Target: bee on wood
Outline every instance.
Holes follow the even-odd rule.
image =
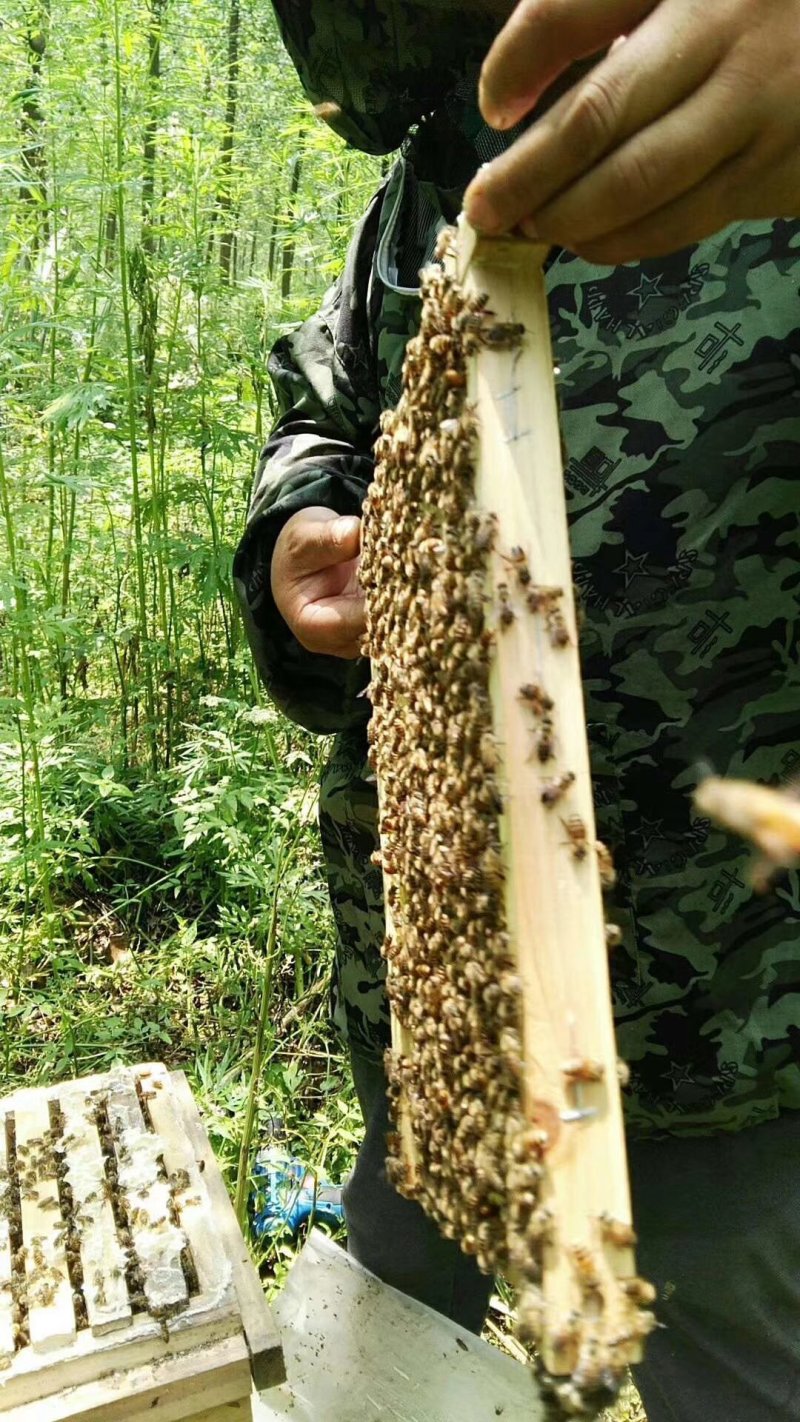
[[[519,687],[519,698],[533,711],[535,715],[541,717],[553,710],[554,702],[544,691],[542,687],[534,683],[526,683]]]
[[[501,629],[511,625],[515,619],[516,614],[510,604],[510,595],[507,583],[502,582],[497,585],[497,591],[500,607],[498,618]]]
[[[556,1352],[564,1352],[576,1345],[579,1341],[583,1314],[576,1309],[570,1312],[555,1328],[550,1336],[550,1343]]]
[[[546,619],[546,623],[551,643],[555,647],[567,647],[570,643],[570,637],[563,615],[558,607],[552,607]]]
[[[597,839],[595,846],[601,883],[604,889],[611,889],[616,885],[617,877],[611,854],[606,845]]]
[[[500,1050],[504,1063],[515,1079],[521,1079],[523,1069],[522,1054],[522,1043],[518,1032],[512,1028],[505,1027],[500,1033],[499,1044]]]
[[[526,597],[526,601],[529,611],[536,613],[547,613],[554,603],[563,596],[563,587],[546,587],[537,585],[531,588]]]
[[[655,1314],[651,1311],[644,1309],[640,1309],[637,1313],[632,1325],[632,1330],[638,1338],[643,1338],[660,1326]]]
[[[491,771],[497,769],[499,762],[499,755],[496,741],[492,732],[487,730],[482,734],[479,749],[480,759],[483,765],[486,769]]]
[[[563,1063],[561,1069],[570,1084],[583,1083],[594,1083],[602,1081],[605,1073],[605,1069],[602,1063],[592,1059],[580,1057],[574,1057]]]
[[[569,1251],[579,1280],[583,1289],[588,1292],[597,1291],[601,1286],[601,1281],[597,1271],[595,1258],[593,1252],[585,1245],[575,1244],[570,1247]]]
[[[492,549],[496,540],[499,521],[496,513],[490,512],[479,517],[474,546],[479,553],[485,553]]]
[[[563,614],[558,602],[563,595],[563,589],[559,587],[534,587],[528,592],[526,600],[530,611],[544,614],[545,623],[551,644],[555,647],[564,647],[570,644],[570,637]]]
[[[466,375],[464,371],[452,368],[447,368],[444,373],[444,381],[446,386],[450,388],[463,388],[466,384]]]
[[[570,771],[566,771],[546,783],[540,793],[541,801],[548,809],[557,803],[575,781],[575,774]]]
[[[561,821],[568,835],[568,842],[571,847],[573,857],[577,860],[585,859],[589,848],[588,832],[585,824],[579,815],[575,814]]]
[[[613,1245],[620,1248],[634,1247],[637,1242],[637,1236],[632,1226],[611,1216],[609,1212],[603,1212],[599,1217],[603,1238]]]
[[[481,343],[491,349],[498,350],[511,350],[519,346],[525,333],[525,326],[518,322],[495,322],[484,324],[478,331],[478,338]]]
[[[542,719],[541,728],[537,738],[536,749],[537,757],[540,763],[544,764],[555,756],[555,743],[553,733],[553,719],[548,715]]]
[[[541,1206],[533,1212],[525,1228],[525,1240],[530,1244],[538,1243],[549,1244],[553,1239],[554,1218],[553,1211],[545,1206]]]
[[[521,1341],[531,1343],[540,1338],[544,1327],[545,1317],[545,1302],[544,1297],[540,1289],[534,1285],[528,1285],[521,1290],[517,1303],[518,1323],[517,1331]]]
[[[521,546],[515,545],[508,555],[502,555],[503,561],[511,565],[515,572],[518,584],[524,587],[531,583],[531,576],[525,551]]]
[[[626,1296],[638,1304],[649,1304],[654,1302],[656,1298],[656,1289],[649,1281],[637,1276],[621,1281],[620,1287]]]

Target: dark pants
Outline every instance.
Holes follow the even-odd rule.
[[[635,1222],[639,1233],[638,1267],[659,1289],[657,1313],[664,1326],[648,1339],[646,1361],[634,1371],[650,1422],[800,1422],[800,1111],[738,1134],[631,1144],[630,1163]],[[344,1195],[350,1253],[379,1277],[477,1333],[481,1327],[493,1285],[453,1243],[443,1239],[418,1206],[399,1197],[384,1177],[385,1135],[389,1128],[384,1074],[380,1065],[353,1053],[354,1078],[366,1125],[365,1139]]]
[[[639,1269],[658,1286],[657,1312],[665,1326],[648,1339],[646,1361],[634,1371],[650,1422],[797,1422],[800,1417],[800,1112],[788,1112],[778,1120],[731,1135],[632,1143],[629,1153],[635,1223],[641,1239],[637,1252]]]

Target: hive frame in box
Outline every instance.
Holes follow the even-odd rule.
[[[51,1087],[21,1090],[0,1101],[0,1415],[7,1422],[118,1422],[155,1417],[164,1422],[193,1417],[210,1419],[220,1407],[230,1419],[249,1418],[251,1387],[267,1388],[285,1377],[279,1340],[186,1079],[158,1064],[146,1064]]]
[[[402,402],[383,418],[375,483],[367,499],[362,557],[375,714],[371,738],[378,783],[393,1035],[390,1069],[398,1130],[389,1165],[397,1181],[489,1268],[506,1268],[521,1286],[521,1314],[551,1382],[567,1411],[601,1405],[641,1355],[642,1340],[656,1320],[645,1308],[655,1291],[635,1274],[632,1225],[607,957],[615,930],[604,922],[602,886],[614,877],[609,855],[596,839],[543,263],[547,250],[519,239],[480,239],[461,221],[456,241],[442,244],[449,279],[429,271],[420,335],[408,344]],[[476,1129],[464,1131],[451,1054],[463,1062]],[[477,804],[490,805],[496,791],[496,835],[465,819]],[[449,676],[470,687],[460,729]],[[480,944],[470,939],[470,906],[487,930]],[[428,914],[438,884],[451,918]],[[508,1115],[506,1134],[488,1104],[492,1097]],[[476,775],[492,783],[480,801],[473,795]],[[409,533],[407,507],[414,500],[421,520]],[[448,922],[455,923],[456,949],[447,948]],[[490,904],[502,895],[502,928]],[[427,898],[418,877],[429,873]]]

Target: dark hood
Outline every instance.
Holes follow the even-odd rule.
[[[306,94],[318,113],[338,134],[360,150],[379,155],[398,148],[411,126],[432,110],[463,81],[473,88],[478,69],[499,27],[499,20],[477,10],[471,14],[456,0],[328,0],[273,0],[283,41],[296,68]]]

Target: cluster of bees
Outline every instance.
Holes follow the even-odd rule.
[[[413,1052],[389,1055],[390,1090],[414,1138],[416,1162],[412,1178],[396,1139],[390,1140],[389,1173],[488,1272],[507,1261],[509,1210],[524,1199],[518,1230],[537,1229],[538,1164],[514,1143],[526,1130],[518,1106],[520,988],[505,931],[499,817],[502,806],[489,695],[490,653],[494,634],[485,614],[486,562],[496,536],[495,524],[472,508],[475,421],[466,404],[466,351],[486,323],[479,301],[470,301],[435,267],[424,273],[422,324],[406,350],[405,391],[395,411],[384,413],[376,448],[377,470],[365,503],[360,575],[367,602],[366,650],[372,661],[370,752],[380,788],[381,857],[386,881],[388,988],[394,1016],[413,1039]]]
[[[63,1155],[60,1148],[60,1130],[56,1120],[41,1136],[17,1144],[12,1118],[4,1123],[10,1169],[4,1171],[0,1180],[0,1213],[7,1222],[11,1259],[11,1276],[4,1286],[11,1292],[14,1345],[19,1350],[30,1342],[28,1312],[31,1307],[48,1307],[55,1299],[59,1288],[67,1279],[75,1289],[72,1267],[73,1262],[80,1276],[80,1262],[65,1215]],[[35,1202],[40,1212],[54,1215],[54,1232],[46,1237],[39,1233],[24,1243],[22,1229],[22,1202]],[[74,1295],[77,1318],[85,1320],[85,1307],[81,1290],[77,1287]],[[68,1273],[53,1259],[52,1244],[64,1249]],[[41,1194],[43,1180],[53,1181],[54,1176],[59,1184],[57,1196],[49,1189]]]
[[[51,1127],[40,1136],[26,1142],[16,1143],[13,1116],[0,1120],[8,1145],[8,1169],[0,1171],[0,1218],[7,1222],[11,1259],[11,1276],[4,1286],[11,1294],[15,1349],[19,1350],[30,1344],[29,1309],[50,1306],[65,1278],[62,1268],[52,1260],[52,1246],[63,1252],[78,1330],[88,1325],[86,1296],[101,1308],[106,1303],[105,1279],[119,1279],[124,1271],[132,1312],[149,1312],[141,1266],[135,1249],[133,1227],[150,1223],[144,1204],[131,1201],[120,1185],[118,1161],[125,1162],[125,1143],[115,1138],[103,1096],[92,1094],[85,1099],[87,1118],[98,1132],[104,1163],[104,1178],[76,1207],[69,1178],[68,1154],[77,1139],[65,1130],[64,1117],[57,1103],[51,1103]],[[103,1271],[95,1267],[85,1278],[81,1253],[81,1236],[87,1217],[101,1199],[110,1203],[115,1223],[120,1264],[108,1263]],[[53,1211],[53,1233],[23,1239],[22,1202],[35,1202],[39,1210]],[[196,1197],[185,1198],[190,1176],[183,1170],[166,1177],[169,1187],[169,1215],[171,1223],[179,1225],[179,1203],[196,1204]],[[196,1293],[200,1285],[188,1245],[180,1258],[190,1295]],[[155,1314],[166,1331],[166,1316],[178,1310],[173,1307]],[[41,1183],[57,1181],[57,1199],[50,1188],[43,1192]],[[9,1366],[11,1359],[2,1359],[0,1366]]]
[[[499,546],[497,519],[474,505],[476,424],[466,397],[468,356],[481,344],[508,349],[519,343],[523,328],[495,322],[484,298],[467,295],[453,276],[434,265],[422,273],[423,304],[420,331],[407,345],[403,393],[396,408],[383,414],[376,449],[376,472],[364,506],[360,576],[366,595],[367,632],[363,651],[371,658],[369,753],[379,787],[380,862],[384,872],[388,990],[397,1032],[386,1061],[396,1129],[389,1139],[388,1176],[489,1272],[503,1273],[517,1284],[519,1331],[525,1342],[541,1341],[544,1323],[541,1262],[555,1230],[552,1213],[542,1202],[548,1135],[527,1121],[521,1105],[522,1048],[521,989],[505,921],[500,821],[503,802],[489,688],[492,648],[522,608],[539,617],[553,647],[569,645],[569,634],[561,609],[562,589],[535,586],[522,549]],[[576,1366],[555,1387],[561,1405],[572,1413],[596,1410],[597,1398],[615,1393],[626,1366],[580,1348],[580,1314],[564,1322],[562,1342]],[[554,755],[554,703],[540,684],[522,682],[518,694],[532,716],[533,753],[546,771]],[[567,814],[563,821],[568,849],[579,860],[595,849],[603,883],[614,883],[613,864],[603,845],[592,846],[580,817]],[[601,1307],[591,1250],[576,1246],[572,1264],[589,1312]],[[567,770],[543,778],[541,803],[557,814],[575,776]],[[601,1235],[621,1248],[633,1243],[630,1228],[609,1219]],[[508,571],[506,582],[492,582],[488,572],[494,549]],[[575,1059],[575,1083],[596,1079],[590,1062]]]

